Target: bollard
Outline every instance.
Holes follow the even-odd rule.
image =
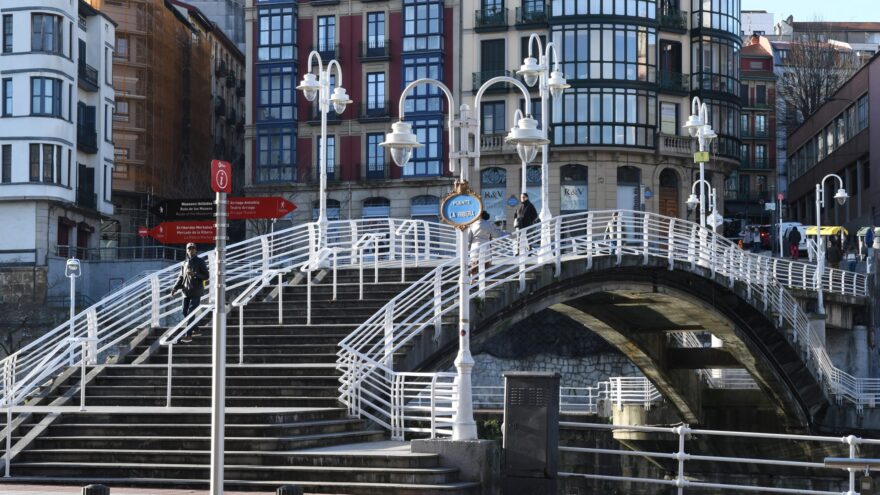
[[[285,485],[280,487],[276,491],[276,495],[303,495],[304,491],[302,487],[298,485]]]
[[[98,484],[91,484],[82,488],[82,495],[110,495],[110,488],[104,485]]]

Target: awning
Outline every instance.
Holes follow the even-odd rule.
[[[838,226],[822,226],[820,236],[826,236],[837,235],[842,233],[847,236],[848,232],[844,227]],[[811,226],[806,228],[806,236],[816,236],[816,226]]]
[[[60,224],[67,227],[73,227],[77,226],[75,221],[65,217],[59,217],[58,219]]]
[[[77,229],[81,231],[85,231],[90,233],[94,233],[95,232],[95,228],[85,222],[79,222],[77,225]]]
[[[870,227],[861,227],[857,232],[857,236],[860,237],[864,237]],[[880,228],[875,228],[875,234],[876,236],[880,236]]]

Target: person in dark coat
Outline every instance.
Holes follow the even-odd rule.
[[[529,201],[529,197],[527,193],[521,193],[521,203],[515,212],[514,227],[518,230],[525,229],[538,221],[538,214],[533,204]]]
[[[204,294],[204,281],[208,280],[209,274],[207,266],[204,260],[198,257],[195,243],[188,243],[186,247],[186,258],[181,264],[181,270],[176,282],[172,288],[171,295],[174,296],[179,289],[183,294],[183,302],[182,311],[184,318],[194,309],[198,306],[201,298]],[[191,328],[181,340],[183,342],[191,342],[191,339],[193,330]]]
[[[789,233],[788,238],[789,243],[790,247],[790,253],[793,260],[796,261],[799,259],[799,246],[801,239],[801,235],[797,227],[792,227]]]

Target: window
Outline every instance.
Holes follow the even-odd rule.
[[[61,16],[46,14],[32,14],[32,51],[38,51],[55,53],[63,56],[63,22]]]
[[[105,80],[105,84],[112,85],[112,60],[110,48],[105,46],[104,49],[104,66]]]
[[[256,181],[261,183],[272,182],[291,181],[295,180],[293,162],[295,142],[293,128],[288,126],[278,127],[257,127],[257,150]]]
[[[540,127],[544,125],[540,99],[531,99],[531,110],[532,118],[538,122]],[[524,99],[520,98],[519,103],[519,108],[523,115],[526,115],[525,103]],[[512,120],[511,123],[512,126]]]
[[[329,52],[335,54],[336,36],[336,21],[335,16],[320,16],[318,19],[318,34],[317,32],[318,48],[318,52]]]
[[[767,102],[767,94],[765,85],[756,85],[756,103],[759,105],[765,105]]]
[[[295,94],[294,87],[294,66],[274,66],[272,67],[259,67],[258,85],[259,97],[256,116],[258,122],[276,121],[283,120],[289,121],[294,119],[294,98]]]
[[[117,100],[113,116],[113,121],[125,122],[129,122],[129,104],[127,101],[123,101]]]
[[[862,162],[862,185],[864,190],[869,189],[870,185],[870,161],[866,160]]]
[[[691,28],[696,29],[701,27],[722,30],[739,37],[741,32],[740,19],[740,2],[736,0],[691,0],[691,7],[692,17]]]
[[[541,172],[541,166],[526,166],[526,190],[532,203],[537,211],[540,212],[542,208],[541,181],[542,177]]]
[[[367,73],[367,110],[384,110],[386,105],[385,100],[385,72],[378,72],[376,73]]]
[[[441,147],[443,128],[440,118],[431,118],[411,121],[413,130],[417,137],[418,142],[425,145],[414,150],[412,159],[404,168],[403,175],[407,177],[422,176],[435,176],[441,174]]]
[[[387,218],[390,214],[390,202],[387,198],[381,197],[374,197],[372,198],[368,198],[363,201],[363,205],[362,218]]]
[[[105,164],[104,167],[103,179],[104,177],[103,186],[103,198],[105,202],[111,202],[112,184],[112,175],[111,171],[112,167],[108,164]]]
[[[560,167],[560,173],[561,195],[560,214],[565,214],[579,212],[588,210],[588,167],[576,164],[570,164]]]
[[[32,97],[31,114],[34,115],[61,117],[61,103],[62,99],[61,84],[60,80],[51,78],[31,77],[32,87]]]
[[[114,58],[120,59],[127,60],[129,56],[129,46],[128,39],[124,37],[117,37],[116,42],[116,46],[114,54]]]
[[[531,36],[526,36],[521,38],[521,52],[519,60],[523,60],[529,56],[529,48],[528,44]],[[532,57],[537,59],[539,55],[537,51],[539,46],[536,43],[533,47]],[[541,34],[539,38],[541,42],[541,46],[546,47],[547,43],[546,35]],[[539,3],[533,8],[539,10],[543,7],[543,3]],[[530,0],[525,0],[524,3],[528,3]]]
[[[767,165],[766,160],[766,145],[755,145],[755,168],[766,168]]]
[[[367,141],[367,148],[366,152],[367,158],[367,179],[385,179],[385,158],[384,149],[378,145],[384,141],[385,137],[383,133],[372,133],[366,135]]]
[[[560,48],[562,70],[569,78],[586,80],[609,79],[646,82],[655,82],[657,44],[656,29],[644,26],[603,24],[571,24],[553,26],[552,39],[555,45]]]
[[[11,78],[4,78],[2,81],[2,99],[3,97],[2,114],[4,116],[13,116],[13,82]]]
[[[385,12],[371,12],[367,14],[367,50],[385,47]]]
[[[552,139],[555,145],[623,145],[645,147],[653,147],[656,124],[656,98],[653,92],[633,89],[615,88],[573,88],[566,91],[563,96],[553,103],[552,122]]]
[[[765,136],[767,131],[766,122],[766,115],[755,115],[755,133],[758,137]]]
[[[404,31],[403,52],[433,50],[438,50],[442,48],[442,24],[443,2],[436,0],[405,0],[403,11]]]
[[[749,115],[744,114],[740,116],[740,130],[741,136],[749,136]]]
[[[740,89],[739,72],[740,42],[710,36],[692,37],[692,64],[691,87],[693,91],[700,90],[713,91],[727,93],[737,96]]]
[[[745,144],[741,144],[740,147],[740,159],[742,164],[747,165],[749,161],[749,145]]]
[[[506,218],[505,207],[505,202],[507,182],[506,179],[507,173],[505,169],[497,167],[491,167],[482,170],[480,174],[480,186],[481,198],[483,205],[483,209],[490,214],[491,219]]]
[[[112,127],[111,122],[111,111],[112,107],[108,104],[104,104],[104,119],[103,123],[104,127],[104,140],[107,142],[111,142],[112,138],[111,131]]]
[[[3,32],[2,53],[11,53],[13,50],[13,18],[11,14],[3,15]]]
[[[475,89],[485,81],[493,77],[506,75],[505,66],[505,40],[485,40],[481,42],[481,62],[480,69],[482,73],[481,79],[474,82]]]
[[[328,180],[332,180],[336,177],[335,170],[335,136],[329,135],[327,138],[326,163],[326,172]],[[315,156],[320,157],[321,141],[321,137],[319,135],[316,139],[316,149]],[[317,176],[320,176],[320,158],[318,159],[316,163]]]
[[[2,180],[2,183],[10,183],[12,179],[12,152],[12,145],[6,144],[2,146],[2,156],[0,156],[0,160],[2,160],[2,165],[0,165],[0,168],[2,168],[2,172],[0,172],[0,180]]]
[[[331,221],[340,219],[340,212],[341,208],[340,201],[331,198],[327,198],[325,203],[327,219]],[[320,215],[320,201],[313,201],[312,220],[314,221],[318,219]]]
[[[482,103],[481,113],[482,129],[482,134],[503,134],[506,126],[505,121],[505,102],[501,101],[489,102]]]
[[[439,204],[440,198],[436,196],[426,195],[412,197],[411,204],[411,218],[413,219],[434,222],[439,221]]]
[[[429,55],[425,56],[405,56],[403,60],[404,72],[404,85],[421,78],[430,78],[442,80],[441,61],[440,55]],[[418,112],[429,112],[436,113],[441,111],[441,99],[440,90],[432,85],[423,84],[416,87],[410,92],[405,102],[405,110],[407,114]]]
[[[662,134],[673,135],[673,136],[678,134],[678,111],[679,105],[674,103],[665,102],[661,102],[660,107],[660,117],[661,115],[660,131]]]
[[[565,0],[552,0],[552,16],[609,15],[626,16],[656,19],[657,9],[657,0],[651,0],[583,0],[579,1]]]
[[[290,60],[295,59],[294,43],[296,38],[295,33],[295,25],[292,6],[284,8],[259,8],[259,35],[258,60],[264,61],[271,60]]]
[[[857,99],[856,122],[856,132],[859,132],[867,127],[869,119],[868,114],[868,98],[867,94]]]
[[[61,165],[62,147],[57,145],[32,143],[29,147],[29,179],[32,183],[41,181],[49,183],[56,182],[61,183]]]
[[[740,96],[741,102],[744,106],[748,106],[749,102],[749,85],[741,83],[740,86]]]

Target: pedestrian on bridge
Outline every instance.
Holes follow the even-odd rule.
[[[792,226],[788,234],[788,239],[790,246],[790,255],[794,261],[798,261],[799,257],[799,244],[801,240],[801,235],[799,230],[796,226]]]
[[[471,261],[470,274],[475,275],[479,269],[479,263],[481,256],[484,260],[484,267],[488,268],[490,263],[487,259],[487,247],[489,242],[504,235],[490,220],[490,213],[483,211],[480,219],[469,227],[470,237],[470,257]]]
[[[525,192],[521,194],[521,203],[515,212],[514,223],[514,228],[518,231],[522,231],[538,221],[538,215],[535,207],[529,200],[529,195]],[[520,235],[526,235],[525,232],[520,232]],[[531,245],[527,248],[531,251]]]
[[[201,298],[204,294],[204,282],[208,280],[209,276],[208,269],[204,260],[197,256],[197,251],[195,243],[188,243],[186,246],[186,259],[181,263],[181,267],[179,275],[171,291],[173,297],[179,289],[183,294],[183,301],[182,312],[184,319],[198,306]],[[190,328],[181,340],[183,342],[191,342],[194,329]]]

